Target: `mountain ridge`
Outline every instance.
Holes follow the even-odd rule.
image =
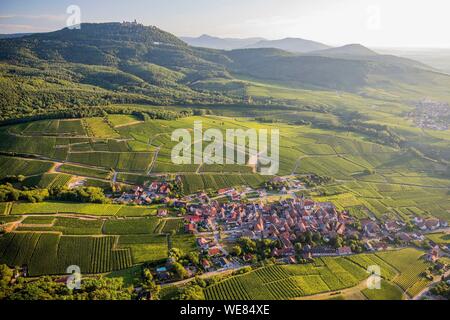
[[[357,93],[367,87],[388,91],[399,86],[417,86],[432,83],[436,73],[417,62],[392,56],[378,55],[361,56],[309,53],[299,54],[273,48],[251,48],[231,50],[222,50],[192,47],[173,35],[156,27],[130,23],[81,24],[81,30],[62,29],[54,32],[35,34],[18,38],[0,40],[0,107],[5,117],[14,116],[17,112],[16,106],[21,106],[19,111],[28,114],[43,112],[50,108],[77,107],[81,105],[100,105],[108,103],[140,103],[158,105],[227,104],[246,103],[246,82],[237,80],[236,75],[261,81],[275,82],[297,87],[324,90],[339,90]]]
[[[232,50],[252,48],[274,48],[297,53],[303,53],[320,50],[331,48],[330,46],[315,41],[291,37],[274,40],[269,40],[261,37],[239,38],[226,38],[216,37],[205,34],[198,37],[181,37],[179,38],[192,46],[223,50]]]

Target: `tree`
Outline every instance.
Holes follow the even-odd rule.
[[[235,256],[241,256],[242,252],[242,250],[240,246],[237,245],[233,247],[231,251],[231,254]]]
[[[160,286],[155,283],[154,278],[149,269],[145,268],[143,271],[143,280],[142,285],[143,289],[149,292],[150,292],[152,299],[157,299],[160,291]]]
[[[179,288],[178,297],[176,297],[180,300],[203,300],[205,299],[204,295],[203,290],[199,285],[195,284],[190,284],[185,287],[180,289]]]
[[[10,283],[13,276],[13,272],[7,265],[3,264],[1,265],[0,266],[0,288],[4,288]]]
[[[187,256],[188,258],[193,264],[198,265],[199,265],[200,261],[198,252],[190,252]]]
[[[169,252],[169,258],[173,258],[176,262],[177,261],[182,257],[184,256],[184,254],[182,250],[178,248],[172,248]]]
[[[30,281],[26,281],[20,277],[17,282],[12,286],[10,292],[7,292],[5,298],[9,300],[130,300],[132,288],[124,287],[123,278],[108,278],[104,277],[88,278],[83,279],[80,289],[75,291],[68,289],[65,283],[55,282],[50,276],[46,276]]]
[[[174,271],[178,277],[178,278],[182,280],[188,277],[188,273],[184,267],[179,263],[178,262],[174,262],[172,266]]]
[[[238,244],[239,244],[241,248],[244,253],[255,253],[257,248],[256,243],[256,242],[247,237],[243,237],[238,240]]]
[[[334,246],[336,248],[341,248],[343,246],[344,242],[344,240],[339,236],[334,237],[336,238],[331,238],[330,241],[330,245]]]
[[[320,233],[319,232],[315,232],[312,237],[312,239],[315,243],[319,243],[322,239],[322,237]]]

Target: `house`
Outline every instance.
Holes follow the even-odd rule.
[[[379,232],[380,232],[380,228],[377,224],[373,222],[368,222],[363,228],[364,231],[368,237],[376,237]]]
[[[438,219],[434,218],[430,218],[425,221],[425,225],[427,229],[431,230],[435,230],[439,228],[440,226],[440,221]]]
[[[187,224],[185,227],[185,231],[188,233],[193,234],[198,230],[196,230],[196,226],[194,224],[190,223],[191,224]]]
[[[204,238],[202,237],[203,238],[198,238],[197,240],[197,244],[203,249],[208,249],[209,244],[210,242]]]
[[[202,219],[201,216],[197,215],[189,215],[184,217],[185,221],[186,221],[190,223],[198,223],[203,220]]]
[[[230,260],[229,262],[225,257],[221,257],[223,258],[220,258],[218,264],[219,262],[219,265],[223,268],[227,268],[231,266]]]
[[[291,256],[288,258],[288,262],[291,264],[296,264],[297,262],[296,258],[294,257],[296,256]]]
[[[149,187],[149,191],[154,192],[156,192],[157,191],[159,186],[158,182],[152,182],[150,186]]]
[[[217,247],[213,247],[208,250],[208,255],[212,257],[213,256],[217,256],[222,254],[222,251]]]
[[[400,230],[400,228],[396,221],[390,221],[385,223],[385,229],[389,232],[396,232]]]
[[[388,246],[386,243],[378,241],[374,242],[373,241],[372,246],[373,250],[380,251],[385,250],[389,247]]]
[[[436,246],[432,248],[429,253],[425,255],[425,258],[426,260],[434,263],[435,262],[439,259],[440,255],[440,251],[439,246]]]
[[[244,261],[247,262],[251,261],[253,258],[253,254],[248,253],[244,255],[243,258]]]
[[[340,248],[339,247],[336,251],[337,254],[341,256],[347,255],[351,255],[352,253],[352,251],[350,247],[346,246]]]
[[[202,263],[203,268],[207,271],[209,271],[211,269],[211,265],[210,263],[207,259],[203,259],[201,263]]]
[[[410,242],[412,239],[412,237],[408,234],[404,232],[401,232],[396,235],[397,239],[398,239],[402,242]]]
[[[185,208],[187,204],[185,201],[179,201],[177,200],[173,202],[174,206],[174,207],[179,208]]]
[[[365,249],[369,251],[373,251],[375,250],[374,248],[370,242],[366,242],[364,245]]]
[[[218,195],[223,195],[234,192],[236,190],[232,188],[225,188],[223,189],[219,189],[218,191]]]
[[[166,217],[168,214],[168,210],[166,209],[158,209],[158,211],[157,216],[160,217]]]
[[[310,251],[313,257],[331,256],[335,256],[336,254],[336,250],[332,248],[326,247],[314,247],[316,248],[311,248]]]

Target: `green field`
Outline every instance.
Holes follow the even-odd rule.
[[[382,280],[381,285],[381,289],[372,289],[374,290],[366,289],[362,291],[362,292],[365,297],[370,300],[402,300],[402,296],[403,296],[402,290],[395,285],[388,282],[389,281]]]
[[[237,299],[250,300],[259,299],[263,300],[292,299],[311,296],[323,293],[336,292],[362,284],[369,275],[366,270],[370,266],[380,266],[382,281],[380,290],[361,289],[361,293],[369,300],[401,300],[405,291],[409,296],[413,296],[422,290],[428,283],[420,275],[428,265],[419,259],[422,253],[414,249],[405,249],[397,251],[392,251],[374,254],[364,254],[347,257],[333,257],[317,258],[313,264],[299,265],[274,265],[261,268],[246,274],[231,277],[205,289],[205,295],[208,300],[233,300]]]
[[[368,277],[366,270],[344,258],[323,258],[320,264],[296,265],[276,265],[262,268],[241,276],[236,276],[209,287],[205,291],[205,295],[207,299],[212,300],[235,299],[252,300],[281,300],[313,295],[326,292],[339,290],[355,286]]]
[[[110,175],[110,171],[102,170],[91,168],[76,166],[67,164],[64,164],[58,168],[61,172],[68,173],[74,175],[90,177],[102,179],[109,179]]]
[[[450,244],[450,234],[440,233],[436,233],[432,234],[428,234],[426,237],[430,240],[438,244]]]
[[[56,120],[43,120],[36,122],[11,126],[9,130],[0,130],[0,151],[40,155],[56,161],[70,161],[59,167],[61,171],[70,174],[102,179],[110,179],[110,169],[117,170],[117,181],[132,184],[143,184],[154,179],[148,173],[158,174],[177,173],[181,175],[184,193],[189,194],[202,190],[215,190],[227,187],[246,185],[256,188],[268,178],[251,173],[251,168],[245,165],[216,164],[212,165],[174,165],[171,161],[171,151],[176,142],[170,140],[172,131],[181,128],[193,128],[194,121],[202,121],[203,129],[216,128],[224,131],[228,128],[255,129],[267,129],[276,128],[280,130],[280,175],[291,174],[320,174],[336,179],[338,183],[325,187],[329,199],[335,201],[339,208],[359,208],[351,211],[361,218],[370,213],[379,218],[386,216],[407,221],[417,215],[433,216],[450,221],[450,202],[447,191],[450,186],[446,166],[410,151],[377,143],[360,134],[310,126],[301,126],[282,123],[263,123],[247,118],[231,118],[216,116],[193,116],[172,121],[155,119],[143,122],[131,115],[110,115],[106,118],[89,118],[82,121],[59,121],[64,126],[79,126],[83,129],[63,129],[64,136],[46,136],[48,128],[59,127]],[[50,186],[53,175],[44,174],[51,168],[51,162],[0,156],[0,175],[21,173],[29,177],[26,181],[27,186]],[[255,94],[272,95],[287,94],[296,99],[313,98],[310,91],[282,90],[276,87],[258,85],[253,88]],[[450,136],[443,134],[432,138],[428,135],[419,137],[420,142],[444,145],[450,141]],[[385,109],[370,113],[375,119],[371,123],[384,123],[389,120]],[[405,131],[409,123],[401,122],[402,134],[419,134],[417,130]],[[330,99],[344,107],[342,97],[334,99],[329,96],[325,100]],[[359,102],[351,100],[350,108],[355,108]],[[307,117],[308,113],[301,110],[300,115]]]
[[[138,234],[149,234],[155,232],[156,226],[160,223],[160,219],[151,217],[151,218],[122,219],[112,219],[105,222],[104,228],[104,232],[107,234],[117,235]]]
[[[405,249],[403,250],[377,253],[378,256],[397,270],[399,275],[394,278],[393,282],[403,289],[408,295],[413,296],[419,293],[423,289],[424,289],[429,282],[421,274],[429,267],[428,263],[424,261],[422,257],[425,253],[414,249]]]
[[[16,158],[12,157],[0,156],[0,178],[10,175],[17,175],[32,176],[42,174],[48,171],[52,167],[52,163],[47,161],[42,161],[28,160]]]
[[[17,202],[13,204],[11,214],[17,215],[30,214],[52,214],[61,213],[74,214],[98,216],[140,216],[155,215],[156,211],[155,207],[133,206],[106,204],[75,203],[65,202],[51,202],[33,203]]]
[[[131,266],[132,262],[131,253],[128,249],[122,249],[118,250],[114,248],[114,237],[89,237],[75,236],[67,237],[56,234],[46,233],[28,232],[30,233],[10,233],[0,238],[0,261],[11,266],[19,266],[27,263],[29,270],[29,274],[32,276],[51,274],[64,274],[70,265],[79,265],[83,273],[99,273],[123,269]],[[17,251],[18,247],[22,250]]]

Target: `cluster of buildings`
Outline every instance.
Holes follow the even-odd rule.
[[[437,130],[449,130],[449,125],[450,107],[448,103],[438,102],[428,100],[424,100],[419,103],[414,111],[409,114],[409,117],[413,118],[416,125],[420,128],[430,129]]]
[[[163,203],[168,203],[173,200],[170,196],[172,190],[169,183],[165,182],[158,182],[154,181],[148,187],[136,186],[129,192],[123,192],[120,197],[114,199],[115,203],[125,204],[146,205],[154,203],[157,200]]]
[[[413,241],[425,241],[424,233],[448,227],[448,223],[435,218],[423,218],[417,217],[413,219],[414,228],[400,220],[387,220],[382,222],[373,217],[365,219],[358,219],[361,227],[358,227],[355,219],[348,215],[346,211],[338,211],[331,202],[318,202],[300,197],[294,197],[272,203],[264,203],[260,201],[244,203],[236,202],[220,203],[214,200],[207,203],[193,204],[187,205],[186,224],[186,231],[195,234],[200,234],[204,232],[213,232],[219,229],[226,233],[228,241],[234,241],[242,237],[253,239],[267,239],[279,241],[282,247],[272,250],[272,256],[281,259],[295,259],[295,242],[308,231],[312,234],[319,234],[324,246],[305,246],[302,250],[305,259],[323,256],[339,256],[352,254],[351,248],[346,246],[337,249],[330,245],[326,245],[330,240],[339,236],[344,239],[359,239],[365,250],[370,251],[378,251],[385,250],[390,246],[397,244],[407,244]],[[204,238],[200,238],[202,242],[199,247],[211,246],[215,241],[205,242]],[[230,189],[222,194],[234,192]]]
[[[429,218],[425,219],[421,217],[415,217],[413,221],[417,228],[423,231],[434,231],[440,228],[444,228],[448,227],[448,222],[443,220],[440,220],[436,218]]]
[[[364,244],[366,251],[375,251],[386,250],[391,243],[404,244],[408,244],[414,241],[421,241],[425,240],[424,233],[436,231],[441,228],[448,228],[448,222],[431,217],[428,218],[416,217],[412,221],[414,227],[412,231],[405,222],[398,220],[389,220],[383,223],[379,223],[376,219],[361,219],[362,235],[365,239]]]
[[[187,231],[194,233],[204,231],[214,231],[220,227],[230,240],[246,237],[252,239],[265,239],[278,240],[281,244],[281,248],[273,250],[272,255],[276,257],[287,257],[295,255],[294,243],[298,237],[308,231],[312,233],[319,233],[323,239],[329,239],[339,236],[347,236],[356,231],[348,227],[354,220],[344,212],[338,212],[332,203],[324,202],[318,202],[308,199],[295,197],[269,204],[261,202],[245,203],[220,203],[216,201],[212,201],[208,204],[190,205],[185,219],[187,224]],[[350,254],[349,250],[345,249],[337,254]],[[321,254],[314,251],[310,247],[312,254]]]

